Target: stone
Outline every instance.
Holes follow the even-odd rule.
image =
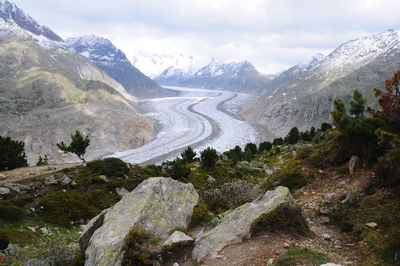
[[[47,185],[54,185],[58,183],[58,182],[55,178],[54,176],[49,176],[45,178],[44,183]]]
[[[367,226],[371,228],[376,228],[378,224],[374,222],[368,222],[370,223],[366,223],[366,227]]]
[[[186,245],[192,242],[193,240],[194,239],[184,233],[179,231],[176,231],[172,234],[164,241],[163,246],[164,247],[173,247],[178,245],[178,246],[182,245]]]
[[[48,261],[49,260],[41,259],[30,259],[24,263],[23,266],[45,266],[50,265]]]
[[[8,183],[3,185],[5,186],[5,187],[15,192],[20,193],[25,193],[29,191],[31,187],[23,185],[16,183]]]
[[[11,192],[9,188],[1,187],[0,188],[0,196],[6,196],[10,194]]]
[[[101,175],[98,177],[104,181],[104,182],[109,183],[110,181],[105,175]]]
[[[73,180],[70,184],[73,186],[76,186],[78,184],[74,181]]]
[[[27,230],[28,229],[31,231],[35,233],[37,228],[39,227],[37,226],[27,226]]]
[[[274,261],[274,259],[273,258],[269,258],[267,262],[267,265],[272,265]]]
[[[294,201],[288,188],[280,186],[274,190],[268,191],[262,196],[251,202],[243,205],[234,210],[224,213],[222,220],[216,227],[204,233],[195,240],[195,245],[192,254],[192,258],[197,262],[202,262],[208,257],[215,257],[222,249],[231,244],[240,243],[246,238],[249,238],[251,234],[251,230],[257,223],[259,219],[281,207],[294,207]]]
[[[264,171],[266,173],[269,175],[271,175],[275,172],[273,170],[269,168],[265,168]]]
[[[57,170],[57,168],[55,167],[49,166],[47,169],[50,171]]]
[[[331,201],[335,199],[336,195],[335,193],[327,193],[326,195],[326,199],[329,201]]]
[[[160,245],[169,237],[170,233],[178,228],[187,229],[190,222],[194,206],[198,203],[199,197],[193,185],[182,183],[171,178],[157,177],[153,177],[145,180],[131,192],[127,194],[117,203],[109,209],[104,211],[93,219],[88,223],[79,240],[81,251],[85,253],[86,261],[85,265],[121,265],[122,255],[121,249],[124,244],[124,240],[132,227],[139,225],[152,235],[153,239],[160,239]]]
[[[116,188],[115,190],[119,197],[120,196],[121,198],[130,192],[125,188],[123,187],[121,188]]]
[[[174,266],[181,266],[179,264],[175,262],[173,265]]]
[[[0,174],[0,180],[5,180],[7,178],[4,174]]]
[[[319,265],[321,266],[341,266],[343,265],[332,263],[326,263],[324,264]]]
[[[67,185],[71,183],[72,181],[69,177],[65,175],[63,178],[62,183],[62,184]]]
[[[328,234],[323,234],[322,237],[324,240],[329,241],[332,239],[332,236]]]
[[[346,186],[344,185],[346,185],[346,181],[342,181],[340,182],[335,186],[339,188]]]
[[[207,181],[208,183],[212,183],[216,181],[216,179],[209,175],[208,176]]]
[[[349,164],[349,172],[350,174],[354,174],[355,171],[357,167],[359,162],[359,158],[357,156],[353,155],[350,159]]]
[[[337,179],[341,178],[341,175],[337,175],[332,178],[333,179]]]
[[[51,232],[49,228],[47,227],[43,227],[39,229],[41,230],[39,231],[41,231],[43,235],[51,235]]]
[[[283,247],[287,249],[290,248],[291,245],[289,244],[291,243],[285,242],[284,241]]]
[[[331,210],[325,207],[323,207],[319,209],[320,214],[325,215],[327,215],[331,213]]]

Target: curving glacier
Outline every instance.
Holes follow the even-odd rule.
[[[193,147],[197,152],[204,149],[209,146],[213,147],[220,152],[230,149],[237,145],[242,147],[250,142],[258,142],[258,137],[255,129],[238,116],[238,112],[241,106],[251,98],[248,94],[225,91],[171,87],[165,88],[179,92],[179,96],[175,97],[142,100],[142,104],[146,107],[147,114],[152,117],[159,123],[160,127],[158,134],[152,141],[136,149],[122,151],[109,155],[112,157],[117,157],[127,162],[133,163],[148,164],[153,163],[158,164],[166,160],[172,159],[179,155],[187,146]]]

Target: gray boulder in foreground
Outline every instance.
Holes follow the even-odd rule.
[[[219,251],[230,244],[240,243],[246,238],[250,237],[252,227],[256,225],[259,220],[266,215],[281,207],[294,207],[294,201],[288,188],[280,186],[274,190],[268,191],[262,196],[252,202],[244,204],[236,209],[225,214],[220,224],[211,230],[203,234],[195,240],[195,245],[191,255],[193,259],[198,262],[204,261],[208,257],[215,257]]]
[[[192,184],[185,184],[169,178],[155,177],[144,181],[134,190],[126,195],[115,205],[90,221],[81,236],[80,241],[80,245],[83,252],[86,248],[85,254],[86,258],[85,265],[121,265],[123,255],[121,251],[124,244],[124,240],[131,228],[137,225],[143,226],[146,231],[150,232],[153,238],[164,240],[174,231],[178,228],[186,228],[190,222],[194,206],[198,203],[199,197]]]

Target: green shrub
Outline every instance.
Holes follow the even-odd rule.
[[[202,151],[201,151],[200,155],[201,161],[203,166],[209,168],[214,168],[216,164],[218,159],[218,155],[216,150],[210,147],[209,147]]]
[[[6,229],[5,229],[0,229],[0,238],[8,239],[10,243],[15,244],[25,245],[30,243],[37,238],[37,235],[29,230]]]
[[[12,204],[19,207],[23,207],[27,204],[33,202],[35,198],[33,195],[21,195],[19,196],[14,198],[10,200]]]
[[[68,266],[84,266],[85,262],[85,254],[79,253],[78,254],[74,256],[74,257],[70,262],[69,260]]]
[[[198,204],[194,207],[192,217],[191,223],[194,224],[199,224],[208,222],[210,220],[210,216],[208,206],[205,202],[205,201],[201,199]]]
[[[306,235],[310,233],[310,230],[304,218],[300,208],[296,208],[285,206],[286,207],[281,207],[261,217],[251,230],[253,231],[262,231],[267,229],[275,231],[276,230],[281,230],[288,231],[295,234]]]
[[[2,220],[10,222],[16,222],[21,220],[25,215],[25,211],[21,208],[17,206],[16,206],[11,202],[9,201],[4,200],[0,201],[0,220]]]
[[[92,161],[87,163],[87,167],[94,172],[99,174],[101,175],[105,175],[111,177],[122,177],[128,173],[129,172],[129,168],[125,162],[117,158],[106,158],[104,159]]]
[[[166,175],[169,177],[174,178],[172,179],[183,181],[188,178],[191,172],[190,168],[186,163],[186,161],[182,159],[176,158],[176,159],[170,162],[165,163],[166,169]]]
[[[289,249],[286,253],[285,253],[278,258],[272,265],[275,266],[290,266],[303,265],[316,266],[329,262],[328,258],[325,254],[313,251],[307,248],[295,248],[297,247]]]
[[[384,187],[393,188],[400,186],[400,151],[392,150],[385,155],[379,158],[378,162],[376,166],[375,176],[373,181],[375,185]]]
[[[8,137],[4,137],[0,136],[0,170],[11,170],[16,168],[28,166],[27,161],[26,155],[24,149],[25,144],[21,141],[15,141]]]
[[[203,192],[204,196],[203,198],[211,209],[217,211],[221,211],[234,208],[253,200],[262,194],[262,191],[256,188],[254,184],[248,182],[243,180],[238,180],[236,181],[228,182],[223,184],[216,187],[207,189]]]
[[[292,190],[300,188],[308,184],[311,178],[304,176],[301,168],[300,161],[294,160],[290,161],[272,175],[272,177],[268,178],[264,184],[262,184],[262,188],[266,190],[271,189],[276,186],[281,185],[279,186],[284,186]]]
[[[157,256],[151,252],[149,248],[149,244],[151,241],[151,237],[150,233],[144,230],[142,226],[134,226],[129,232],[125,239],[125,243],[122,248],[123,254],[122,265],[136,265],[140,266],[145,265],[153,265],[153,261],[154,262],[158,260]]]
[[[349,168],[345,167],[346,168],[339,168],[337,171],[338,174],[341,175],[348,175],[350,173]]]
[[[82,219],[87,220],[95,216],[99,210],[96,209],[90,202],[90,198],[88,195],[76,192],[57,192],[52,194],[48,194],[39,200],[39,205],[43,206],[42,214],[45,221],[65,226],[69,226],[71,222],[76,222]]]

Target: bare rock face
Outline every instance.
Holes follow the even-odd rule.
[[[284,187],[279,187],[274,190],[268,191],[262,196],[251,202],[243,205],[232,211],[225,214],[220,224],[211,230],[203,234],[195,240],[195,246],[192,253],[192,258],[198,262],[204,261],[208,257],[212,257],[216,256],[218,251],[231,244],[239,243],[243,241],[243,239],[250,237],[252,227],[256,225],[259,220],[266,215],[281,207],[293,207],[294,205],[293,199],[288,188]]]
[[[170,178],[155,177],[146,180],[139,185],[136,189],[126,195],[115,205],[90,221],[80,239],[81,250],[85,251],[86,259],[85,265],[121,265],[123,255],[121,251],[124,244],[124,240],[132,226],[141,226],[155,238],[161,239],[162,242],[168,238],[170,234],[178,228],[186,228],[190,222],[194,206],[198,203],[199,197],[192,184],[184,184]]]

